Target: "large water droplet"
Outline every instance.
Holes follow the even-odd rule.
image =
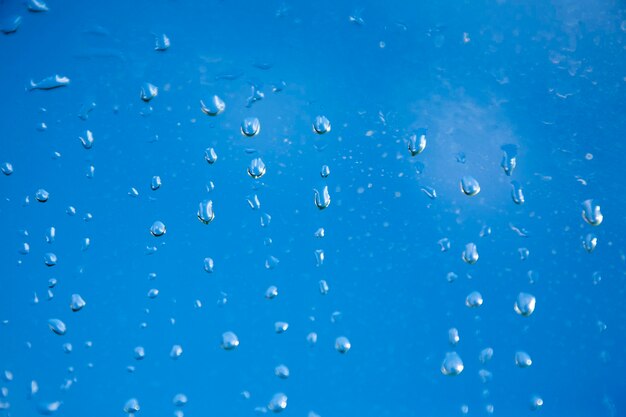
[[[249,166],[247,170],[249,176],[255,179],[261,178],[265,173],[266,171],[266,167],[264,163],[261,158],[256,158],[251,161]]]
[[[216,116],[223,112],[226,106],[224,101],[216,95],[213,95],[206,103],[201,100],[201,108],[202,112],[209,116]]]
[[[56,74],[43,79],[37,82],[30,80],[29,91],[36,90],[49,90],[69,85],[70,81],[68,77]],[[19,20],[15,19],[18,26],[21,21],[21,17],[17,16]]]
[[[313,131],[318,134],[324,134],[330,131],[331,130],[331,126],[330,122],[326,117],[322,115],[318,115],[314,120],[313,125]]]
[[[133,414],[137,413],[140,409],[140,406],[138,400],[134,398],[130,398],[125,404],[123,408],[124,412],[128,413],[129,414]]]
[[[57,263],[57,256],[53,253],[46,253],[44,256],[44,264],[49,267],[55,266]]]
[[[530,294],[521,292],[518,295],[514,305],[514,309],[516,313],[522,316],[527,317],[531,315],[535,311],[536,300],[534,296]]]
[[[86,306],[86,303],[82,297],[78,294],[72,294],[71,299],[70,307],[73,312],[77,312],[79,311]]]
[[[468,196],[473,196],[477,195],[480,191],[480,186],[477,180],[470,176],[463,176],[460,183],[461,189],[464,194]]]
[[[582,207],[583,205],[582,215],[583,219],[589,224],[593,226],[599,226],[603,220],[603,216],[600,209],[600,206],[594,203],[593,199],[588,199],[583,202]]]
[[[467,243],[464,250],[462,256],[463,261],[471,265],[476,263],[479,258],[479,256],[476,245],[473,243]]]
[[[211,200],[204,200],[199,203],[199,208],[197,214],[198,219],[204,224],[208,224],[212,222],[214,218],[213,204]]]
[[[472,291],[466,298],[465,305],[470,308],[475,308],[480,307],[483,303],[483,299],[481,294],[477,291]]]
[[[150,83],[144,83],[141,88],[140,93],[140,97],[144,102],[148,102],[158,95],[158,87]]]
[[[44,203],[48,201],[49,197],[49,192],[44,189],[38,189],[35,194],[35,197],[38,202],[40,202]]]
[[[411,155],[411,156],[415,156],[421,153],[425,149],[426,145],[426,130],[420,129],[419,131],[413,134],[409,137],[408,144],[408,149]]]
[[[8,176],[12,174],[14,170],[12,164],[8,162],[5,162],[0,165],[0,169],[4,175]]]
[[[150,229],[150,232],[153,236],[158,237],[163,236],[166,232],[166,227],[164,223],[160,221],[155,221],[152,225]]]
[[[67,329],[65,323],[59,319],[52,318],[54,319],[48,319],[48,325],[51,331],[58,335],[63,335],[66,333]]]
[[[453,376],[459,375],[463,371],[464,367],[463,361],[459,355],[455,352],[447,352],[440,368],[442,375]]]
[[[351,348],[351,343],[348,338],[344,336],[341,336],[336,338],[335,343],[335,348],[339,353],[344,354],[348,352]]]
[[[228,331],[222,334],[222,341],[221,345],[222,349],[227,350],[232,350],[238,347],[239,345],[239,340],[236,334],[231,331]]]
[[[286,409],[288,400],[287,396],[283,393],[275,393],[268,404],[267,408],[271,411],[275,413],[281,412]]]
[[[243,120],[241,127],[241,131],[244,136],[248,137],[252,137],[258,134],[260,130],[260,123],[258,118],[254,117],[250,117]]]
[[[314,191],[314,200],[315,204],[318,208],[318,209],[322,210],[326,208],[330,205],[331,199],[328,190],[328,186],[324,186],[321,193],[316,189]]]
[[[205,159],[209,164],[213,164],[217,161],[218,157],[218,156],[214,148],[207,148],[205,151]]]
[[[529,354],[523,351],[517,351],[515,354],[515,362],[518,367],[522,368],[526,368],[531,366],[532,364],[532,360]]]

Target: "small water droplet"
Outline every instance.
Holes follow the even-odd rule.
[[[596,235],[592,233],[588,233],[585,237],[583,241],[583,246],[585,250],[589,253],[593,252],[597,245],[598,239]]]
[[[288,397],[283,393],[277,393],[273,395],[273,396],[267,406],[269,410],[275,413],[278,413],[286,409],[287,405]]]
[[[323,115],[319,115],[315,117],[313,124],[313,131],[318,134],[324,134],[330,131],[331,129],[331,124],[329,120],[324,116]]]
[[[148,298],[153,299],[157,297],[159,293],[159,290],[155,288],[151,289],[150,289],[147,294]]]
[[[53,319],[55,318],[48,320],[48,325],[51,331],[58,335],[63,335],[66,333],[67,329],[65,323],[59,319]]]
[[[166,34],[162,33],[163,34],[155,35],[155,50],[161,52],[165,51],[169,48],[171,43],[169,38]]]
[[[49,11],[49,8],[46,3],[42,0],[28,0],[27,5],[28,11],[36,13],[45,12]]]
[[[144,83],[141,88],[140,93],[140,99],[147,103],[148,102],[158,95],[158,87],[150,83]]]
[[[322,249],[318,249],[313,253],[315,254],[316,262],[316,266],[319,267],[323,265],[325,257],[325,254],[323,250]]]
[[[459,343],[460,339],[459,333],[457,328],[450,328],[448,331],[448,339],[449,343],[453,346],[457,345]]]
[[[316,189],[314,191],[314,200],[315,204],[318,208],[318,209],[322,210],[326,208],[330,205],[331,199],[328,190],[328,186],[324,186],[321,193]]]
[[[214,218],[213,204],[211,200],[204,200],[199,203],[199,208],[197,214],[198,219],[204,224],[208,224],[212,222]]]
[[[135,187],[130,187],[132,188],[128,191],[128,195],[132,197],[137,197],[139,196],[139,192],[138,191]]]
[[[185,394],[181,393],[179,393],[174,396],[172,401],[174,406],[178,407],[182,407],[187,404],[188,400],[188,398]]]
[[[44,262],[46,266],[51,267],[56,265],[57,263],[57,256],[53,253],[46,253],[44,256]]]
[[[536,395],[533,395],[530,400],[530,410],[535,411],[541,409],[544,403],[542,398]]]
[[[269,300],[274,299],[278,294],[278,289],[276,286],[272,285],[273,286],[268,287],[266,291],[265,292],[265,298]]]
[[[135,360],[143,360],[145,357],[145,351],[144,347],[140,346],[138,346],[134,348],[134,356]]]
[[[90,130],[87,130],[85,135],[79,137],[83,147],[88,150],[92,148],[94,143],[94,139],[93,134]]]
[[[266,269],[273,269],[277,267],[280,261],[279,260],[279,259],[271,255],[266,258],[265,263],[264,265]]]
[[[218,156],[214,148],[207,148],[205,151],[205,160],[206,160],[208,164],[213,164],[217,161],[218,157]]]
[[[511,181],[512,189],[511,195],[514,202],[514,203],[518,205],[522,205],[525,201],[525,199],[521,185],[516,181]]]
[[[239,345],[239,340],[236,334],[231,331],[228,331],[222,334],[222,341],[221,345],[222,349],[227,350],[232,350],[238,347]]]
[[[50,402],[42,401],[37,404],[37,412],[42,415],[51,415],[55,413],[60,407],[62,403],[59,401]]]
[[[281,321],[277,321],[274,325],[274,329],[277,334],[281,334],[287,331],[289,327],[289,324],[286,322]]]
[[[153,176],[151,182],[151,189],[154,191],[158,190],[161,187],[162,183],[160,176]]]
[[[261,158],[256,158],[251,161],[249,166],[247,170],[249,176],[255,179],[261,178],[266,172],[266,167],[264,163]]]
[[[159,237],[163,236],[166,232],[166,227],[164,223],[160,221],[155,221],[152,225],[150,229],[150,233],[155,237]]]
[[[140,406],[138,400],[134,398],[130,398],[125,404],[123,408],[124,412],[128,414],[133,414],[137,413],[140,409]]]
[[[518,149],[517,145],[508,144],[502,146],[501,149],[504,153],[501,162],[501,166],[507,176],[511,175],[516,166],[517,149]]]
[[[472,291],[466,298],[465,305],[470,308],[475,308],[480,307],[483,303],[483,299],[481,294],[477,291]]]
[[[459,355],[455,352],[447,352],[441,366],[441,374],[449,376],[456,376],[460,374],[464,369],[464,365],[462,360]]]
[[[584,200],[583,204],[582,216],[585,221],[592,226],[599,226],[603,220],[603,216],[601,212],[600,206],[596,204],[592,199]]]
[[[468,196],[473,196],[477,195],[480,191],[480,186],[477,180],[470,176],[464,176],[461,180],[460,186],[463,193]]]
[[[223,112],[226,106],[224,101],[219,97],[217,95],[213,95],[206,103],[203,101],[200,102],[201,106],[201,109],[203,113],[209,116],[216,116]]]
[[[214,260],[210,257],[205,257],[203,263],[205,272],[210,273],[212,273],[214,270]]]
[[[323,165],[321,169],[320,174],[322,178],[327,178],[330,174],[330,169],[328,165]]]
[[[534,312],[536,304],[536,300],[534,296],[528,293],[520,292],[518,295],[514,305],[514,309],[516,313],[522,316],[527,317],[531,315]]]
[[[451,244],[449,238],[443,238],[437,241],[437,243],[441,246],[440,247],[441,252],[445,252],[449,250],[451,246]]]
[[[351,348],[351,344],[348,338],[344,336],[339,336],[335,341],[335,348],[339,353],[344,354],[348,352]]]
[[[5,162],[0,165],[0,169],[4,175],[8,176],[12,174],[14,171],[13,166],[12,164],[8,162]]]
[[[316,332],[310,332],[307,336],[306,340],[309,345],[309,346],[313,347],[317,342],[318,336]]]
[[[425,149],[426,145],[426,132],[424,129],[420,129],[417,133],[411,134],[408,140],[408,149],[411,155],[411,156],[415,156],[421,153]]]
[[[183,351],[182,346],[176,344],[172,346],[172,347],[169,355],[171,359],[177,359],[182,355]]]
[[[72,294],[71,296],[71,300],[70,307],[73,312],[77,312],[81,310],[86,306],[86,303],[82,297],[78,294]]]
[[[476,245],[473,243],[467,243],[464,250],[462,256],[463,261],[470,265],[474,264],[478,261],[479,257],[479,256]]]
[[[324,238],[325,234],[325,229],[323,228],[319,228],[315,231],[314,236],[317,238]]]
[[[38,202],[40,202],[44,203],[48,201],[49,197],[49,192],[44,189],[38,189],[35,194],[35,197]]]
[[[260,132],[260,122],[258,118],[254,117],[251,117],[244,119],[241,125],[241,132],[244,136],[248,137],[252,137],[256,135]]]
[[[289,377],[290,373],[289,369],[285,364],[281,364],[277,366],[276,367],[274,371],[274,372],[276,376],[282,379],[286,379]]]
[[[515,362],[518,367],[522,368],[526,368],[531,366],[532,364],[532,360],[530,356],[526,352],[522,351],[517,351],[515,354]]]
[[[324,280],[320,280],[319,283],[319,290],[322,295],[327,295],[329,291],[329,287],[328,283]]]
[[[492,348],[489,347],[482,350],[481,351],[479,355],[479,360],[482,364],[486,364],[487,363],[492,359],[494,352]]]

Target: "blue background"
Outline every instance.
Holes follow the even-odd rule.
[[[0,160],[14,164],[12,176],[0,175],[0,369],[13,372],[1,415],[35,416],[40,402],[63,401],[55,416],[122,416],[125,402],[135,396],[142,407],[137,416],[172,415],[174,394],[187,394],[186,416],[255,415],[279,391],[289,396],[285,415],[357,416],[454,416],[467,404],[470,415],[487,415],[488,404],[501,416],[531,416],[530,397],[539,394],[546,403],[538,413],[547,416],[626,416],[626,361],[624,166],[626,10],[622,1],[556,0],[549,1],[349,2],[106,1],[49,1],[50,12],[31,14],[20,1],[0,1],[0,19],[20,14],[24,20],[15,34],[0,35]],[[71,85],[53,90],[26,92],[27,83],[56,74],[70,77]],[[605,221],[594,229],[581,219],[581,203],[591,197],[601,206]],[[455,378],[440,374],[442,359],[453,349],[464,359],[465,371]],[[511,308],[520,290],[537,296],[536,312],[526,319]],[[510,178],[500,168],[503,144],[519,145],[518,165]],[[406,148],[408,136],[419,128],[428,128],[426,151],[412,158]],[[215,93],[226,101],[226,112],[212,119],[200,112],[200,103]],[[216,219],[206,226],[195,218],[199,201],[213,199]],[[471,199],[458,190],[463,175],[472,175],[481,183],[481,193]],[[332,204],[321,212],[313,204],[313,189],[328,183]],[[238,131],[242,119],[259,117],[261,134],[247,139]],[[460,255],[467,242],[476,242],[481,259],[474,265],[464,265]],[[257,182],[245,173],[250,161],[261,156],[268,169]],[[241,346],[230,352],[220,349],[221,333],[230,330],[238,334]],[[319,137],[310,126],[317,114],[329,117],[333,131]],[[159,86],[159,95],[147,106],[138,97],[144,81]],[[530,369],[518,369],[513,361],[516,350],[525,350],[534,360]],[[522,184],[527,202],[519,207],[511,199],[511,179]],[[474,311],[463,305],[468,292],[478,290],[485,303]],[[589,231],[598,235],[598,249],[588,255],[580,242]],[[69,331],[61,337],[47,329],[50,317],[64,320]],[[165,52],[154,51],[154,33],[169,36],[172,46]],[[353,348],[343,356],[333,349],[337,336],[348,336]],[[80,293],[88,305],[76,314],[68,308],[72,293]],[[148,230],[156,219],[165,222],[168,234],[157,239]],[[89,129],[95,136],[94,148],[85,150],[78,139]],[[495,349],[492,361],[483,367],[477,355],[486,346]],[[458,327],[462,341],[454,348],[448,344],[447,331]],[[204,149],[214,147],[220,159],[212,166],[204,161]],[[282,362],[291,370],[288,380],[280,380],[272,372]],[[252,84],[266,95],[246,108]],[[49,202],[39,204],[33,197],[39,187],[50,192]],[[50,269],[42,260],[47,251],[58,255],[58,264]],[[78,117],[82,105],[97,103],[86,121]],[[267,301],[263,295],[270,284],[278,286],[278,298]],[[257,193],[262,209],[251,210],[245,198]],[[216,261],[214,274],[204,272],[203,259],[210,256]],[[482,367],[493,373],[493,381],[483,384],[477,373]],[[318,291],[318,280],[327,279],[331,292],[323,297]],[[173,343],[185,350],[177,361],[168,356]],[[290,323],[284,335],[273,332],[276,320]],[[58,279],[51,301],[45,296],[50,278]],[[150,182],[153,175],[162,177],[163,187],[152,192]],[[37,380],[40,393],[28,398],[29,381]],[[45,230],[56,227],[55,243],[45,243]],[[264,268],[268,255],[281,260],[274,270]],[[325,263],[317,268],[314,250],[325,250]],[[435,187],[438,197],[431,201],[420,187]],[[134,360],[134,347],[145,347],[145,360]],[[269,227],[259,225],[261,212],[273,216]],[[330,165],[331,175],[324,181],[319,174],[322,164]],[[312,330],[320,336],[314,348],[305,339]],[[447,236],[451,249],[442,253],[437,242]],[[519,237],[510,225],[528,230],[528,237]],[[327,231],[323,240],[312,236],[319,226]],[[529,258],[521,261],[518,248],[529,248]],[[29,255],[17,251],[25,241],[31,245]],[[93,242],[87,251],[80,250],[85,236]],[[146,297],[151,287],[161,291],[156,299]],[[68,390],[59,388],[67,378],[75,381]],[[460,276],[451,284],[445,278],[450,271]],[[492,234],[480,238],[483,226],[491,226]],[[61,347],[67,341],[74,345],[69,355]],[[76,206],[76,216],[66,215],[67,206]],[[136,199],[127,194],[133,186],[140,192]],[[94,178],[85,176],[93,164]]]

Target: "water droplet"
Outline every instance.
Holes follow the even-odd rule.
[[[51,267],[56,265],[57,261],[57,256],[53,253],[46,253],[44,256],[44,262],[46,266]]]
[[[276,321],[274,325],[275,332],[278,334],[281,334],[287,331],[289,326],[290,325],[286,322],[280,321]]]
[[[493,374],[489,371],[485,369],[480,369],[478,372],[479,377],[482,383],[486,383],[491,381],[493,378]]]
[[[19,250],[18,250],[20,254],[25,255],[29,254],[30,250],[30,245],[26,242],[24,242],[21,246]]]
[[[71,353],[73,348],[71,343],[64,343],[62,346],[65,353]]]
[[[464,194],[468,196],[473,196],[477,195],[480,191],[480,186],[477,180],[470,176],[464,176],[461,180],[461,189]]]
[[[599,271],[595,271],[592,275],[592,281],[594,285],[598,285],[602,280],[602,277],[600,272]]]
[[[318,228],[314,234],[315,237],[318,238],[324,238],[325,234],[325,232],[324,228]]]
[[[446,276],[446,280],[450,283],[454,282],[458,277],[458,276],[456,273],[452,272],[448,272]]]
[[[187,404],[188,400],[188,398],[185,394],[181,393],[178,394],[174,396],[172,401],[175,407],[182,407]]]
[[[282,364],[280,364],[275,368],[274,372],[276,376],[282,379],[286,379],[289,377],[290,373],[289,369],[286,365]]]
[[[501,149],[504,153],[501,162],[501,166],[507,176],[511,175],[516,166],[517,149],[518,149],[517,145],[508,144],[502,146]]]
[[[209,116],[216,116],[223,112],[226,106],[224,101],[216,95],[213,95],[206,103],[202,101],[200,103],[202,112]]]
[[[271,399],[267,407],[271,412],[277,413],[282,411],[286,409],[288,400],[287,396],[283,393],[276,393]]]
[[[49,192],[44,189],[38,189],[35,194],[35,197],[38,202],[40,202],[44,203],[48,201],[49,197]]]
[[[491,360],[493,356],[494,352],[492,348],[489,347],[482,350],[481,351],[479,355],[479,361],[483,364],[485,364]]]
[[[232,350],[238,347],[239,345],[239,340],[236,334],[230,331],[223,333],[221,346],[223,350]]]
[[[166,232],[166,227],[163,222],[159,221],[155,221],[152,225],[150,229],[150,233],[154,236],[157,237],[163,236]]]
[[[318,336],[316,332],[310,332],[307,336],[306,340],[309,345],[309,346],[313,347],[317,342]]]
[[[38,82],[31,80],[29,87],[29,91],[36,90],[49,90],[69,85],[70,79],[67,77],[56,74],[43,79]],[[19,18],[21,22],[21,17],[19,17]]]
[[[198,219],[204,224],[208,224],[212,222],[214,218],[213,204],[211,200],[204,200],[199,203],[199,208],[197,214]]]
[[[592,233],[588,233],[585,237],[583,241],[583,246],[585,250],[589,253],[593,252],[597,245],[598,239],[596,235]]]
[[[28,10],[35,13],[40,12],[45,12],[49,11],[49,8],[46,3],[42,0],[28,0],[27,5]]]
[[[261,178],[266,172],[266,167],[264,163],[261,158],[256,158],[251,161],[249,166],[247,170],[249,176],[255,179]]]
[[[449,376],[455,376],[460,374],[464,370],[464,365],[462,360],[459,355],[455,352],[448,352],[445,357],[442,363],[441,368],[441,374]]]
[[[319,290],[322,295],[327,295],[329,291],[329,287],[328,283],[324,280],[320,280],[319,283]]]
[[[339,353],[344,354],[348,352],[351,348],[351,344],[348,338],[344,336],[339,336],[335,341],[335,348]]]
[[[137,413],[140,409],[140,406],[138,400],[134,398],[130,398],[125,404],[123,408],[124,412],[128,413],[129,414],[133,414]]]
[[[128,195],[132,197],[137,197],[139,196],[139,192],[138,191],[135,187],[130,187],[132,188],[128,191]]]
[[[600,209],[600,206],[594,203],[593,199],[588,199],[583,202],[583,207],[582,216],[585,221],[592,226],[599,226],[603,220],[603,216]]]
[[[147,103],[148,102],[158,95],[158,87],[150,83],[144,83],[141,88],[140,93],[140,99]]]
[[[260,123],[258,118],[254,117],[251,117],[244,119],[241,125],[241,132],[244,136],[248,137],[252,137],[258,134],[260,130]]]
[[[448,330],[448,339],[449,343],[453,346],[457,345],[459,343],[460,339],[459,333],[457,328],[452,328]]]
[[[316,188],[314,191],[314,200],[315,204],[318,208],[318,209],[322,210],[326,208],[330,205],[331,199],[328,190],[328,186],[324,186],[320,195],[320,193]]]
[[[526,352],[522,351],[517,351],[515,354],[515,362],[518,367],[522,368],[526,368],[531,366],[532,364],[532,360],[531,358]]]
[[[512,190],[511,195],[513,200],[515,204],[520,205],[524,203],[525,199],[521,185],[516,181],[512,181],[511,184],[512,186]]]
[[[171,43],[169,38],[166,34],[162,33],[163,34],[156,35],[155,38],[155,50],[161,52],[165,51],[169,48]]]
[[[217,161],[218,157],[218,156],[214,148],[207,148],[205,151],[205,160],[206,160],[208,164],[213,164]]]
[[[260,221],[261,227],[268,227],[271,222],[272,216],[266,213],[262,213],[260,217]]]
[[[70,307],[73,312],[77,312],[79,311],[86,306],[86,303],[82,297],[78,294],[72,294],[71,296],[71,300]]]
[[[273,269],[277,267],[279,263],[280,262],[278,258],[275,257],[270,255],[270,256],[267,257],[265,261],[265,265],[264,265],[266,269]]]
[[[90,130],[87,130],[85,135],[79,137],[83,147],[88,150],[92,148],[94,143],[94,139],[93,134]]]
[[[322,249],[318,249],[313,253],[315,254],[316,262],[316,266],[319,267],[323,265],[325,257],[324,251]]]
[[[423,192],[431,199],[435,199],[437,198],[437,194],[436,190],[432,187],[428,186],[423,186],[419,189]]]
[[[157,297],[159,293],[159,290],[155,288],[151,289],[150,289],[147,294],[148,298],[153,299]]]
[[[76,214],[76,210],[73,206],[69,206],[68,208],[67,206],[66,212],[68,215],[73,216]]]
[[[530,400],[530,410],[535,411],[540,409],[543,405],[543,399],[537,395],[533,395]]]
[[[12,174],[14,170],[12,164],[8,162],[5,162],[0,165],[0,169],[4,175],[8,176]]]
[[[318,134],[324,134],[330,131],[331,130],[331,126],[330,122],[325,116],[321,115],[319,115],[314,119],[313,126],[313,131]]]
[[[479,258],[479,254],[478,254],[476,245],[473,243],[470,243],[466,244],[465,248],[462,254],[462,258],[464,262],[471,265],[476,263],[477,262]]]
[[[274,299],[278,294],[278,289],[276,286],[272,285],[273,286],[268,287],[266,291],[265,292],[265,298],[269,300]]]
[[[522,316],[527,317],[531,315],[535,311],[536,300],[534,296],[530,294],[521,292],[518,295],[514,305],[514,309],[516,313]]]
[[[208,257],[205,257],[203,263],[205,272],[210,273],[212,273],[214,270],[214,261],[212,258]]]
[[[445,252],[449,250],[451,246],[451,244],[449,238],[443,238],[437,241],[437,243],[441,246],[440,247],[441,252]]]
[[[456,160],[458,163],[465,164],[466,162],[466,154],[463,152],[458,152],[456,156]]]
[[[321,169],[320,174],[322,178],[327,178],[330,174],[330,169],[328,165],[323,165]]]
[[[145,351],[144,347],[140,346],[138,346],[134,348],[134,356],[135,360],[143,360],[145,357]]]
[[[479,307],[483,304],[483,300],[482,296],[479,292],[475,291],[472,291],[466,298],[465,305],[470,308],[475,308]]]
[[[182,355],[183,351],[182,347],[179,345],[174,344],[172,347],[169,355],[171,359],[177,359]]]
[[[421,153],[425,149],[426,145],[426,130],[420,129],[419,131],[413,134],[409,137],[408,144],[408,149],[411,155],[411,156],[415,156]]]
[[[161,187],[162,183],[160,176],[153,176],[151,182],[151,189],[154,191],[158,190]]]
[[[58,335],[63,335],[65,334],[67,330],[66,326],[64,322],[58,319],[51,319],[49,320],[48,321],[48,325],[51,331]]]
[[[59,401],[50,402],[42,401],[37,404],[37,412],[42,415],[51,415],[55,413],[60,407],[62,403]]]

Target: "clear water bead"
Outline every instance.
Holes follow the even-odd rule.
[[[138,400],[134,398],[130,398],[125,404],[122,410],[128,414],[133,414],[137,413],[140,409],[140,406]]]
[[[44,189],[38,189],[35,194],[35,197],[38,202],[40,202],[44,203],[48,201],[49,197],[49,192]]]
[[[82,297],[78,294],[72,294],[71,296],[71,300],[70,307],[73,312],[77,312],[81,310],[86,306],[86,303]]]
[[[314,119],[313,126],[313,131],[318,134],[324,134],[331,131],[331,124],[329,120],[325,116],[321,115],[319,115]]]
[[[335,348],[339,353],[344,354],[348,352],[351,348],[351,344],[348,338],[344,336],[341,336],[335,339]]]
[[[205,114],[209,116],[216,116],[223,112],[226,107],[225,102],[221,98],[214,94],[207,102],[202,101],[200,102],[201,106],[201,111]]]
[[[529,354],[523,351],[517,351],[515,354],[515,362],[518,367],[522,368],[526,368],[531,366],[532,364],[532,360]]]
[[[255,179],[261,178],[266,172],[266,167],[264,163],[261,158],[256,158],[251,161],[249,166],[247,170],[249,176]]]
[[[59,319],[54,318],[48,320],[48,325],[51,331],[56,334],[61,336],[65,334],[67,330],[67,328],[64,322]]]
[[[318,208],[318,209],[322,210],[326,208],[330,205],[331,200],[328,189],[328,186],[324,186],[321,193],[316,189],[314,191],[314,200],[315,204]]]
[[[470,308],[475,308],[480,307],[483,303],[483,299],[481,294],[477,291],[472,291],[466,298],[465,305]]]
[[[256,135],[260,132],[260,122],[258,118],[254,117],[251,117],[244,119],[241,125],[241,132],[244,136],[248,137],[252,137]]]
[[[281,412],[286,409],[287,405],[288,397],[283,393],[277,393],[273,395],[273,396],[267,406],[269,410],[275,413]]]
[[[481,190],[478,181],[474,178],[470,176],[463,176],[460,183],[461,190],[465,195],[470,196],[474,196],[478,194]]]
[[[150,233],[155,237],[159,237],[163,236],[166,232],[166,227],[164,223],[160,221],[155,221],[152,225],[150,229]]]
[[[158,95],[158,87],[150,83],[144,83],[141,88],[140,93],[140,97],[144,102],[148,102]]]
[[[582,207],[583,205],[582,215],[583,219],[592,226],[599,226],[603,220],[603,216],[599,205],[595,204],[593,200],[589,199],[583,202]]]
[[[408,149],[412,157],[422,153],[426,146],[426,133],[423,129],[409,136],[408,143]]]
[[[464,365],[462,360],[460,356],[455,352],[447,352],[440,368],[442,374],[448,376],[456,376],[460,374],[464,369]]]
[[[526,317],[530,316],[534,312],[536,304],[536,298],[531,294],[521,292],[518,295],[514,305],[514,309],[516,313],[522,316]]]
[[[205,159],[207,162],[207,163],[212,165],[213,164],[217,161],[218,157],[218,156],[214,148],[207,148],[205,151]]]
[[[239,340],[237,336],[234,332],[230,331],[228,331],[222,334],[222,341],[221,345],[222,349],[227,350],[227,351],[232,350],[238,347],[239,345]]]
[[[479,256],[476,245],[473,243],[467,243],[464,250],[462,256],[463,261],[470,265],[474,264],[478,261],[479,257]]]
[[[211,200],[204,200],[199,203],[199,208],[197,214],[198,219],[204,224],[208,224],[212,222],[214,218],[213,203]]]

